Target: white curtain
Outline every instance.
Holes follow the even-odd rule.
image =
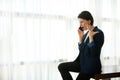
[[[120,30],[120,13],[119,9],[120,5],[120,1],[118,0],[0,0],[0,80],[62,80],[61,76],[57,69],[58,64],[62,61],[71,61],[75,59],[77,57],[78,53],[78,48],[77,43],[78,41],[77,30],[79,26],[79,21],[78,23],[77,17],[80,12],[84,10],[88,10],[92,13],[95,20],[95,24],[93,25],[96,25],[101,29],[104,31],[105,37],[105,43],[102,49],[101,59],[103,65],[120,65],[120,53],[119,55],[120,49],[119,50],[120,44],[120,36],[119,38]],[[117,70],[120,70],[120,67],[118,67]],[[73,75],[75,79],[75,75],[73,74]]]

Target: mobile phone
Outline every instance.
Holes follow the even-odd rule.
[[[83,31],[83,27],[80,26],[79,28],[82,32]]]

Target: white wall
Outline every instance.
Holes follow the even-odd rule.
[[[78,53],[78,49],[77,45],[78,39],[77,30],[79,26],[78,22],[77,17],[80,12],[84,10],[89,10],[93,15],[95,20],[95,24],[93,25],[97,25],[100,29],[102,29],[105,35],[105,41],[104,45],[102,49],[101,59],[103,65],[120,65],[120,53],[119,55],[120,49],[119,50],[120,44],[120,36],[119,38],[120,30],[120,17],[119,13],[120,1],[118,0],[64,0],[0,0],[0,71],[3,73],[0,73],[0,80],[34,80],[54,80],[54,78],[61,79],[60,75],[57,69],[58,64],[59,63],[61,59],[69,61],[73,60],[77,57]],[[53,63],[57,61],[58,63]]]

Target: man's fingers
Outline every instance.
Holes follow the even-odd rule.
[[[100,32],[97,32],[99,31],[95,32],[95,34]]]
[[[100,33],[98,31],[96,32],[93,33],[95,34]]]

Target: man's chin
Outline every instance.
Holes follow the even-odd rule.
[[[83,29],[84,31],[88,31],[88,29]]]

